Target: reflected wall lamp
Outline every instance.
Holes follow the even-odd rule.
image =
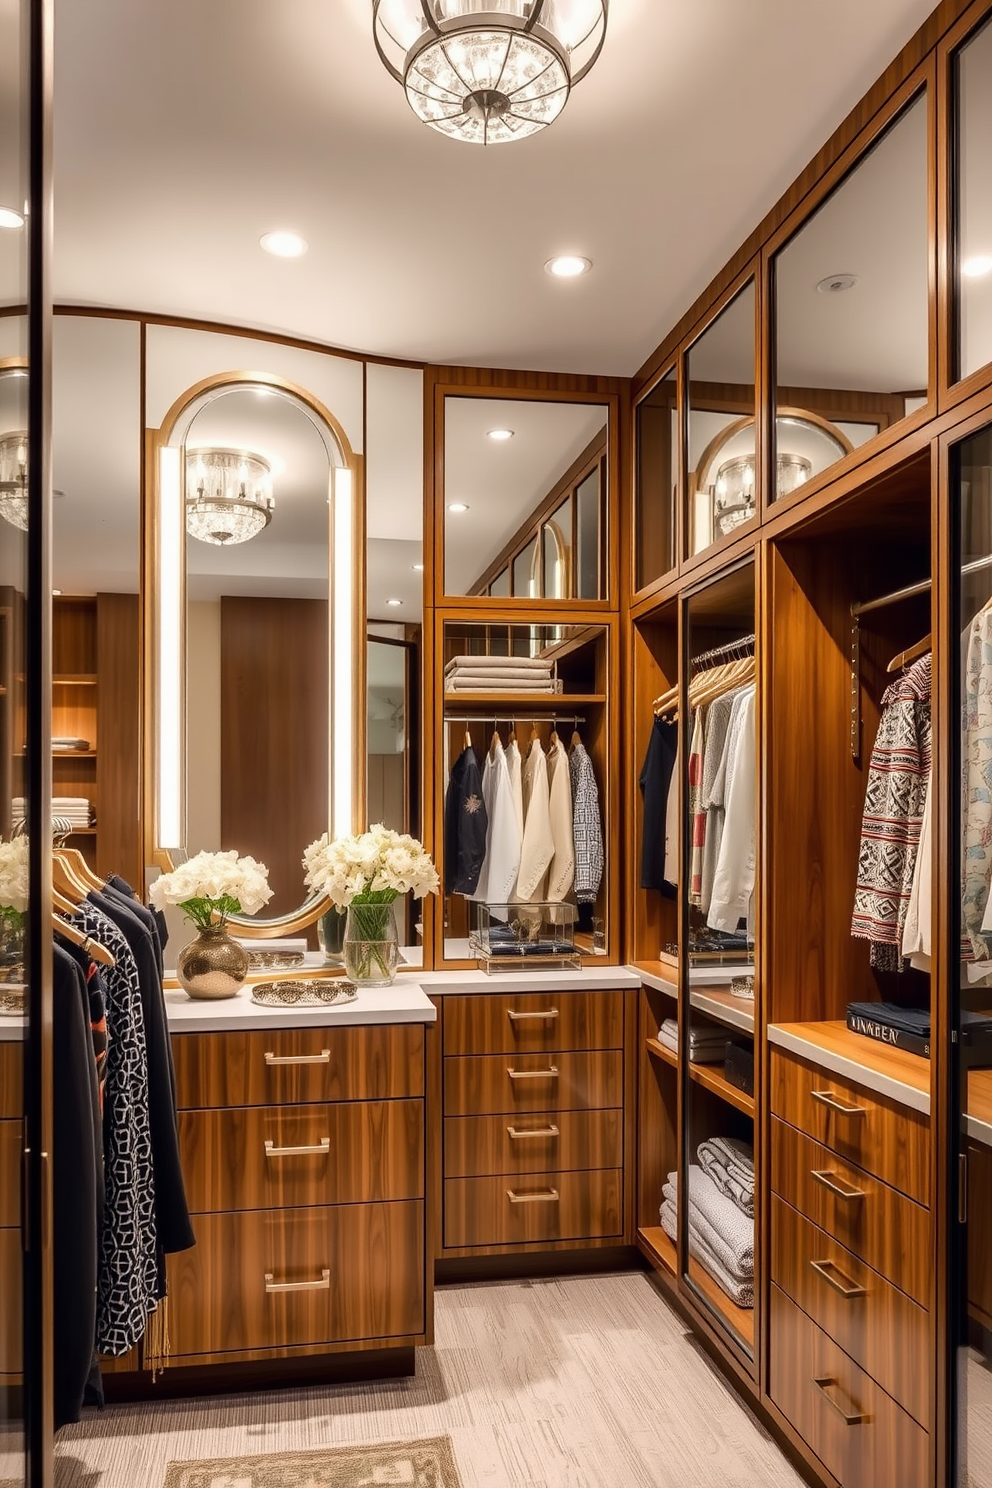
[[[573,86],[588,74],[602,50],[607,24],[608,0],[373,0],[373,31],[377,50],[388,71],[403,87],[412,110],[429,126],[453,138],[484,145],[524,138],[552,124],[563,110]]]

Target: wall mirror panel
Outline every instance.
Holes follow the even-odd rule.
[[[774,260],[776,418],[774,499],[781,499],[927,402],[929,381],[928,352],[929,298],[927,96],[923,93],[906,107],[878,141]]]
[[[679,458],[679,425],[677,399],[677,373],[673,367],[638,404],[635,411],[636,443],[635,500],[636,561],[635,587],[640,590],[667,573],[676,561],[676,522]]]
[[[688,462],[686,547],[689,556],[702,551],[756,515],[755,400],[755,285],[750,280],[691,347],[688,356]]]
[[[358,463],[332,414],[301,388],[258,374],[231,374],[184,394],[152,445],[156,478],[154,605],[154,822],[160,862],[205,850],[234,848],[267,864],[273,896],[264,918],[234,919],[243,934],[287,933],[313,923],[324,903],[307,897],[301,860],[304,847],[326,830],[339,834],[364,824],[364,517]]]
[[[607,599],[608,407],[600,403],[450,396],[444,399],[444,589],[447,594],[535,600],[585,601]]]
[[[964,378],[992,361],[992,185],[987,167],[992,146],[992,21],[987,21],[960,50],[955,58],[957,235],[956,248],[956,271],[958,334],[958,376]]]

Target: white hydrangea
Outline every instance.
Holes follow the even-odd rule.
[[[362,834],[330,840],[327,832],[306,848],[303,857],[306,884],[312,892],[325,895],[336,905],[344,907],[356,900],[363,901],[375,897],[386,902],[411,891],[417,899],[438,891],[439,879],[431,859],[420,842],[408,835],[395,832],[378,823]]]
[[[27,911],[29,899],[29,848],[27,836],[20,835],[7,842],[0,842],[0,910],[10,910],[22,915]]]
[[[189,917],[199,924],[209,924],[216,914],[222,922],[229,913],[254,914],[268,902],[273,892],[268,885],[268,868],[250,856],[239,857],[235,850],[221,852],[200,852],[170,872],[162,875],[151,886],[150,897],[153,904],[161,909],[170,904],[187,908]]]

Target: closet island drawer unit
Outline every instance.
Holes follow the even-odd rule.
[[[447,994],[439,999],[442,1018],[442,1256],[496,1253],[545,1248],[573,1248],[622,1243],[626,1229],[624,1199],[625,1090],[632,1064],[624,1045],[631,1016],[624,990],[557,990],[546,992]]]
[[[20,1384],[22,1353],[21,1312],[21,1274],[22,1258],[20,1220],[21,1157],[22,1147],[22,1100],[21,1067],[23,1045],[19,1039],[0,1041],[0,1316],[4,1320],[0,1332],[0,1388]]]
[[[209,1032],[173,1031],[181,1156],[197,1245],[169,1259],[171,1365],[182,1367],[257,1362],[374,1349],[408,1350],[431,1334],[426,1222],[426,1048],[433,1007],[415,988],[423,1003],[420,1022],[328,1023],[324,1026],[223,1028],[223,1011]]]
[[[917,1086],[908,1088],[905,1105],[888,1092],[900,1089],[902,1053],[886,1068],[886,1051],[866,1050],[865,1084],[773,1045],[771,1060],[771,1273],[770,1394],[775,1403],[841,1484],[901,1488],[925,1482],[930,1418],[930,1314],[933,1258],[929,1199],[931,1138],[921,1090],[928,1071],[910,1069]],[[843,1026],[825,1025],[824,1039],[842,1042]],[[846,1052],[861,1053],[858,1039]]]

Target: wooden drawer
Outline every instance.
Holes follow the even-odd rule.
[[[20,1222],[21,1159],[22,1151],[22,1121],[5,1120],[0,1122],[0,1227],[18,1227]]]
[[[0,1042],[0,1119],[20,1118],[23,1112],[22,1079],[23,1043],[19,1039]]]
[[[221,1111],[182,1111],[179,1118],[181,1157],[190,1209],[194,1212],[281,1208],[422,1198],[424,1193],[424,1102],[415,1099],[281,1107],[244,1107]]]
[[[444,1242],[447,1247],[489,1246],[598,1238],[622,1234],[622,1169],[577,1172],[555,1172],[522,1178],[493,1177],[447,1180],[444,1185]]]
[[[424,1086],[424,1028],[420,1025],[391,1025],[176,1035],[173,1040],[179,1107],[195,1109],[238,1106],[387,1099],[423,1095]]]
[[[967,1154],[968,1168],[967,1198],[968,1202],[967,1281],[969,1314],[987,1329],[992,1329],[992,1190],[992,1148],[969,1141]]]
[[[594,1111],[568,1111],[556,1114],[553,1122],[543,1116],[510,1117],[498,1116],[447,1118],[444,1123],[444,1177],[459,1178],[504,1174],[508,1175],[622,1167],[623,1163],[623,1112],[618,1109]]]
[[[927,1488],[929,1454],[927,1433],[876,1384],[775,1286],[771,1288],[770,1396],[832,1475],[846,1488]]]
[[[929,1313],[868,1267],[863,1262],[778,1197],[772,1199],[771,1279],[925,1428],[929,1420]]]
[[[22,1254],[20,1232],[16,1229],[0,1230],[0,1376],[19,1377],[22,1366]]]
[[[578,1053],[474,1056],[444,1059],[444,1109],[446,1117],[619,1107],[623,1105],[623,1056],[621,1051]]]
[[[773,1118],[772,1141],[772,1190],[926,1309],[930,1304],[931,1239],[929,1211],[821,1146],[777,1118]]]
[[[197,1246],[168,1258],[171,1345],[174,1360],[199,1354],[417,1336],[425,1331],[424,1205],[418,1201],[322,1208],[202,1215],[195,1222]]]
[[[923,1204],[930,1203],[930,1130],[928,1117],[798,1059],[773,1047],[771,1053],[771,1108],[774,1113],[835,1152]]]
[[[564,992],[504,996],[482,993],[475,995],[446,995],[443,999],[444,1054],[449,1055],[490,1054],[500,1052],[619,1049],[623,1046],[623,992]]]

